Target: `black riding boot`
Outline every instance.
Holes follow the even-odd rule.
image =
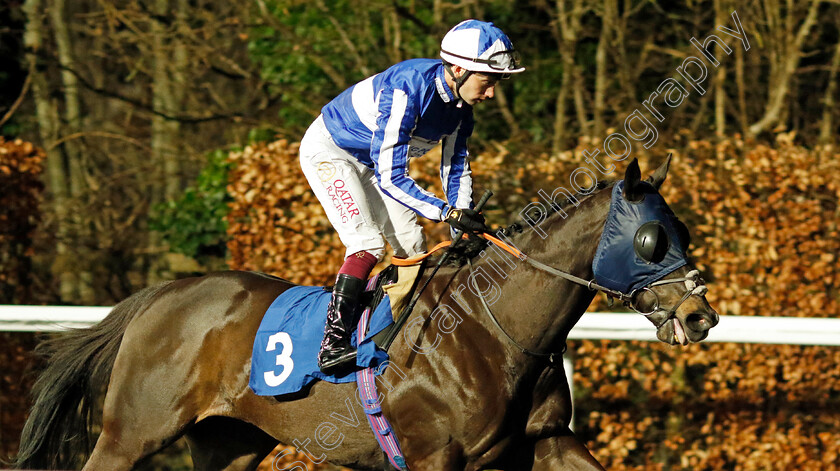
[[[358,299],[365,285],[365,280],[346,274],[339,274],[332,293],[332,297],[328,307],[327,319],[324,337],[322,342],[318,360],[318,365],[322,372],[329,373],[345,365],[343,364],[355,357],[351,356],[355,350],[352,346],[350,339],[353,328]]]

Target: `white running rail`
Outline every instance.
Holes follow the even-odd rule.
[[[776,344],[840,346],[840,319],[828,318],[775,317],[755,316],[721,316],[719,325],[710,330],[709,337],[703,342],[722,342]],[[0,305],[0,331],[57,331],[73,328],[87,327],[102,320],[110,311],[112,307],[46,306]],[[572,330],[568,339],[599,339],[656,341],[654,328],[643,316],[633,313],[586,313]]]

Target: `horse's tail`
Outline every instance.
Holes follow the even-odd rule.
[[[90,433],[94,405],[109,381],[112,368],[127,326],[168,283],[163,283],[140,291],[116,305],[106,318],[90,328],[72,330],[40,344],[35,351],[46,358],[46,367],[40,374],[34,385],[32,394],[35,400],[21,435],[20,448],[14,464],[19,469],[67,469],[90,452]]]

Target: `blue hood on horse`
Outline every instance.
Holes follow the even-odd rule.
[[[642,181],[639,186],[642,190],[641,198],[636,201],[630,201],[623,194],[625,184],[623,180],[614,184],[609,212],[593,263],[593,269],[596,282],[605,287],[627,294],[656,281],[688,263],[686,252],[688,242],[682,224],[676,217],[653,185]]]

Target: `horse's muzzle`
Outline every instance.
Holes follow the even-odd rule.
[[[707,338],[709,329],[710,329],[719,323],[719,314],[712,309],[711,311],[696,311],[683,316],[678,315],[673,317],[660,326],[657,330],[657,337],[660,341],[672,345],[685,345],[702,341]]]

